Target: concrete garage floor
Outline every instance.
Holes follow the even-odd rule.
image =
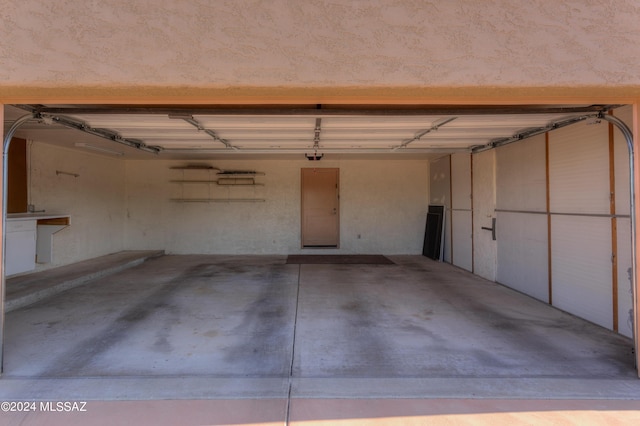
[[[0,401],[37,401],[36,412],[0,413],[1,424],[313,424],[511,424],[515,423],[608,424],[640,424],[640,383],[635,370],[631,340],[555,309],[526,296],[453,267],[418,256],[390,256],[395,265],[290,265],[284,256],[197,256],[159,256],[139,265],[10,312],[6,317],[5,372],[0,382]],[[87,401],[86,412],[43,412],[40,401]]]

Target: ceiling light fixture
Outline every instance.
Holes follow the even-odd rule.
[[[319,154],[316,152],[313,154],[305,154],[305,157],[310,161],[319,161],[323,158],[324,154]]]
[[[83,148],[95,151],[112,155],[117,156],[122,156],[125,154],[122,152],[118,151],[107,148],[102,147],[88,144],[86,143],[75,143],[74,145],[79,148]]]

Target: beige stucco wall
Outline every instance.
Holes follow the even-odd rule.
[[[640,44],[640,6],[636,0],[597,1],[569,0],[554,1],[456,0],[441,2],[402,1],[304,0],[298,1],[276,0],[187,0],[110,0],[82,2],[64,0],[53,2],[27,0],[1,2],[0,42],[0,102],[57,100],[130,102],[137,99],[148,102],[212,102],[290,101],[413,102],[438,99],[450,102],[487,98],[561,99],[578,95],[595,98],[640,96]]]
[[[165,249],[168,253],[263,254],[284,254],[301,252],[300,227],[300,168],[315,166],[305,160],[226,160],[205,162],[222,169],[253,170],[266,173],[255,180],[265,185],[257,188],[213,188],[211,197],[250,198],[264,198],[266,202],[196,203],[177,203],[169,200],[183,195],[181,185],[168,181],[182,178],[182,172],[170,168],[185,163],[172,161],[126,161],[127,191],[127,211],[126,246],[131,249]],[[340,169],[340,202],[341,244],[338,250],[320,250],[321,253],[356,253],[419,254],[422,250],[428,195],[428,160],[339,160],[323,159],[316,167],[336,167]],[[184,187],[185,195],[195,197],[208,196],[206,187]],[[194,172],[188,171],[184,179],[207,179],[206,172]],[[319,252],[305,248],[304,252]]]
[[[71,215],[71,225],[53,236],[53,263],[36,266],[41,270],[124,250],[125,185],[124,176],[124,161],[117,159],[60,148],[44,143],[30,141],[28,150],[29,160],[29,201],[38,210],[45,209],[47,213],[63,213]],[[56,170],[80,175],[75,177],[64,174],[57,174]]]

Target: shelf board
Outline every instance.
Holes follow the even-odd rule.
[[[258,183],[221,183],[215,180],[171,180],[170,183],[185,184],[216,184],[219,186],[264,186],[264,184]]]
[[[202,166],[196,165],[191,166],[178,166],[170,167],[170,169],[177,170],[215,170],[217,175],[230,176],[263,176],[266,174],[264,172],[260,172],[249,170],[231,170],[225,171],[221,169],[216,167],[203,165]]]
[[[215,170],[222,171],[222,170],[216,167],[210,166],[201,166],[195,165],[193,166],[178,166],[170,167],[170,169],[179,170]]]
[[[249,171],[245,171],[237,170],[235,171],[221,171],[217,172],[218,175],[231,176],[240,176],[244,175],[253,176],[263,176],[266,174],[263,172]]]
[[[264,186],[264,184],[256,183],[218,183],[220,182],[216,183],[220,186]]]
[[[226,198],[210,199],[171,199],[171,201],[181,203],[219,203],[240,202],[265,202],[265,199],[260,199],[238,198]]]
[[[196,184],[211,183],[217,183],[217,181],[215,180],[171,180],[170,183],[174,183],[187,184],[192,183]]]

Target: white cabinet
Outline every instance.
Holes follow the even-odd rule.
[[[8,276],[34,270],[37,263],[52,263],[52,235],[69,226],[69,215],[45,214],[17,213],[7,215],[6,228],[6,266],[5,275]]]
[[[22,220],[18,221],[7,221],[6,246],[7,250],[6,255],[6,276],[29,271],[35,269],[36,243],[36,221],[30,220]]]

